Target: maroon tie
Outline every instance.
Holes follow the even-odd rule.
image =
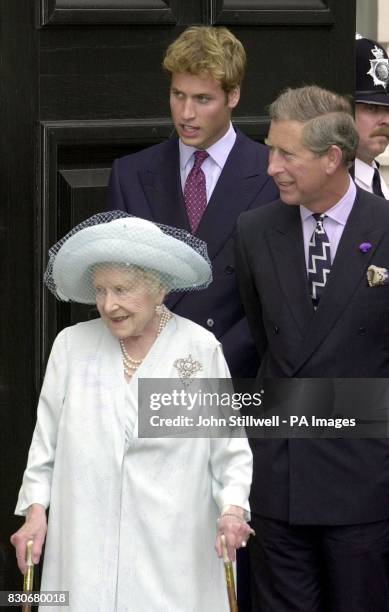
[[[197,150],[194,154],[195,158],[194,163],[187,177],[184,188],[184,198],[188,217],[192,233],[195,233],[200,222],[202,216],[207,206],[206,187],[205,175],[201,167],[202,164],[209,154],[204,150]]]

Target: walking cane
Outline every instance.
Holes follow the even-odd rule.
[[[32,552],[33,540],[28,540],[26,548],[26,558],[27,568],[26,572],[24,576],[23,588],[23,592],[28,594],[33,591],[34,565],[32,561]],[[22,607],[22,612],[31,612],[32,608],[31,603],[25,603]]]
[[[230,612],[238,612],[238,608],[236,596],[235,591],[235,585],[233,569],[233,565],[228,556],[227,548],[225,539],[225,535],[223,534],[220,539],[221,539],[221,544],[223,560],[225,572],[225,576],[230,610]]]

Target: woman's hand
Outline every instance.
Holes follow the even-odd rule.
[[[235,561],[236,557],[235,550],[241,547],[245,547],[250,536],[255,534],[254,530],[247,523],[244,518],[244,512],[242,508],[236,506],[232,506],[218,518],[217,529],[218,531],[215,546],[216,551],[219,557],[222,557],[222,552],[220,536],[224,534],[229,558],[231,561]]]
[[[26,520],[23,526],[15,533],[10,538],[11,544],[15,547],[17,560],[20,571],[24,574],[27,570],[26,559],[26,549],[28,540],[33,540],[32,555],[32,560],[35,565],[39,562],[47,529],[46,509],[40,504],[32,504],[27,511]]]

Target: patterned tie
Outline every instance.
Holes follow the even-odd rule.
[[[372,184],[372,189],[374,194],[383,198],[385,197],[382,191],[380,177],[379,171],[375,167],[374,172]]]
[[[323,223],[324,219],[327,215],[317,213],[312,215],[316,221],[316,225],[309,243],[308,264],[308,280],[310,293],[315,310],[317,308],[327,280],[331,267],[331,263],[330,244]]]
[[[195,233],[205,210],[207,205],[206,186],[205,176],[201,166],[204,161],[209,155],[205,150],[197,150],[194,154],[195,158],[194,163],[187,177],[184,188],[184,198],[189,221],[192,233]]]

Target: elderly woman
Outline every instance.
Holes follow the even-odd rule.
[[[212,278],[205,245],[185,232],[115,212],[96,216],[77,227],[52,249],[45,282],[59,299],[96,304],[101,318],[64,329],[55,340],[48,363],[38,407],[38,416],[16,512],[27,517],[23,526],[12,537],[20,569],[24,573],[26,541],[33,539],[33,562],[39,561],[46,534],[46,509],[50,507],[41,590],[69,590],[71,612],[195,612],[228,610],[222,565],[213,548],[216,534],[216,551],[220,557],[220,534],[225,533],[230,558],[234,559],[235,549],[245,545],[252,529],[246,523],[252,459],[246,438],[138,438],[138,378],[181,378],[187,386],[197,377],[220,378],[229,376],[220,345],[210,332],[183,318],[169,312],[162,301],[169,290],[194,290],[206,286]]]

